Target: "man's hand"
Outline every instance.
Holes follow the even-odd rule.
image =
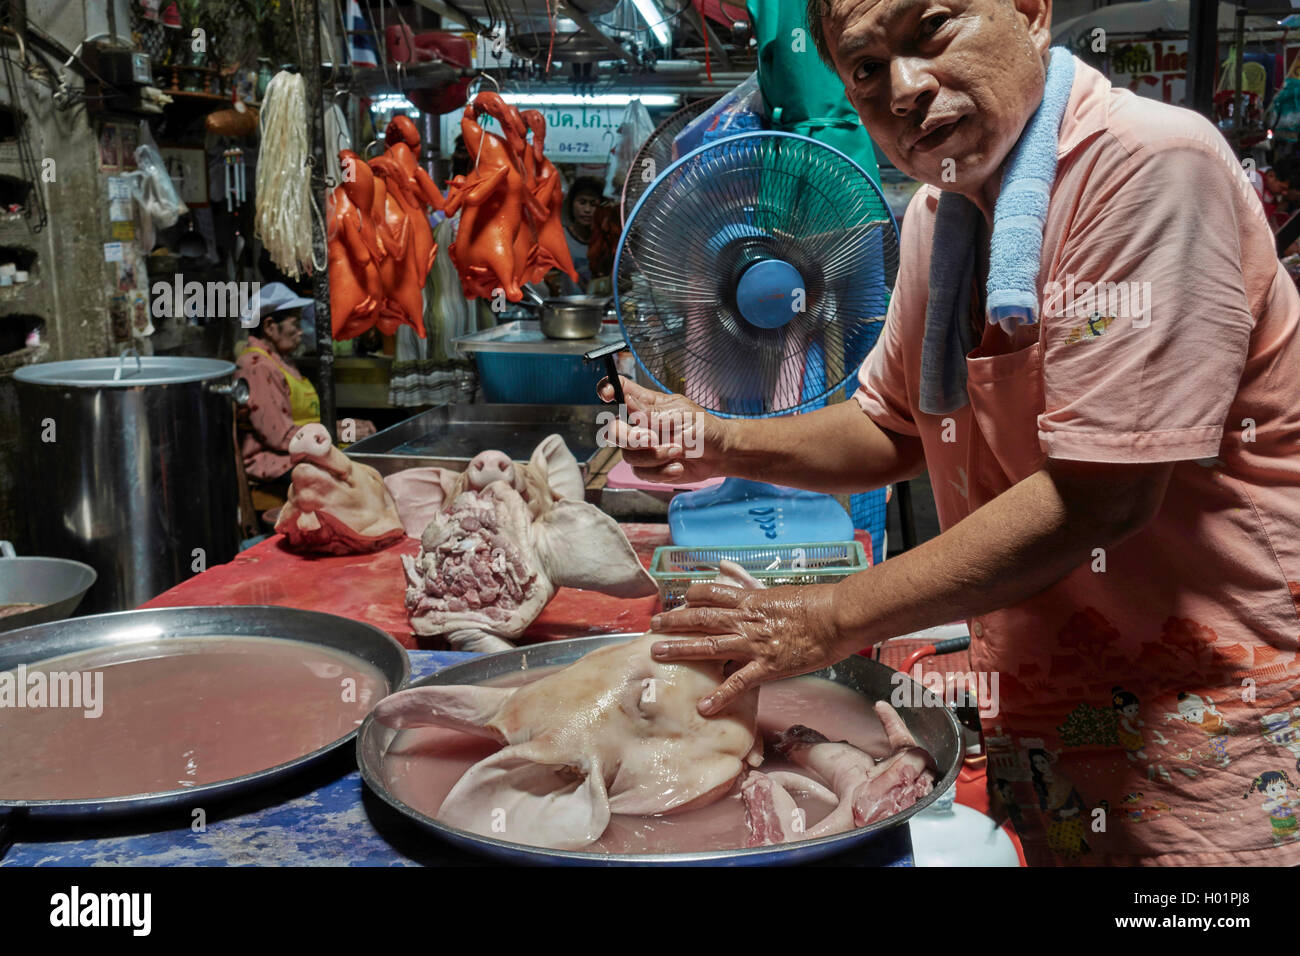
[[[709,583],[695,584],[687,593],[688,606],[654,616],[651,629],[665,634],[680,633],[715,635],[654,643],[651,656],[660,661],[718,660],[733,661],[740,665],[713,694],[698,703],[701,715],[712,716],[759,683],[816,671],[845,657],[836,629],[831,603],[832,585],[785,586],[763,590],[742,589]]]
[[[623,450],[623,456],[638,477],[648,481],[672,483],[690,483],[725,474],[726,460],[732,432],[737,424],[708,414],[700,406],[678,394],[666,394],[645,388],[620,376],[627,407],[627,421],[612,422],[610,437],[613,443]],[[606,403],[614,401],[613,387],[606,378],[598,387],[598,396]]]

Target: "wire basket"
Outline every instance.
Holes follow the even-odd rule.
[[[861,542],[844,542],[724,547],[720,548],[667,546],[656,547],[649,572],[656,582],[664,608],[669,609],[684,604],[687,590],[695,583],[710,581],[717,576],[719,561],[729,560],[738,564],[768,587],[832,583],[870,566]]]

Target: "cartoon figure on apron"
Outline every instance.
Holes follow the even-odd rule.
[[[1296,763],[1297,771],[1300,772],[1300,707],[1296,707],[1289,713],[1285,711],[1264,715],[1260,718],[1262,726],[1262,734],[1267,741],[1290,752],[1297,759]]]
[[[1213,701],[1209,697],[1203,698],[1197,694],[1181,692],[1177,698],[1177,713],[1166,713],[1165,720],[1181,720],[1191,726],[1199,727],[1209,738],[1209,753],[1201,754],[1202,757],[1217,764],[1221,768],[1229,766],[1230,760],[1227,753],[1226,737],[1235,732],[1218,711]]]
[[[1139,716],[1140,710],[1140,701],[1136,695],[1116,686],[1112,690],[1112,705],[1117,715],[1117,736],[1128,760],[1133,763],[1147,762],[1147,777],[1154,780],[1157,772],[1164,781],[1171,780],[1168,771],[1161,765],[1150,761],[1145,751],[1145,740],[1139,728],[1146,726]],[[1152,729],[1151,734],[1156,743],[1166,745],[1170,742],[1158,730]]]
[[[1295,789],[1285,771],[1266,771],[1255,778],[1242,799],[1247,799],[1256,791],[1265,795],[1264,809],[1269,815],[1274,845],[1279,845],[1287,839],[1294,840],[1300,839],[1300,828],[1297,824],[1297,809],[1300,809],[1300,801],[1287,796],[1287,789]]]
[[[1032,784],[1038,799],[1039,808],[1044,812],[1047,821],[1046,830],[1049,849],[1061,857],[1073,859],[1091,851],[1085,839],[1085,817],[1087,810],[1085,802],[1070,778],[1053,766],[1056,758],[1045,749],[1036,748],[1028,751],[1027,755],[1031,773]]]
[[[1141,792],[1134,792],[1127,795],[1124,799],[1122,809],[1129,822],[1134,823],[1146,822],[1168,813],[1172,810],[1169,804],[1162,800],[1157,799],[1145,802],[1145,795]]]

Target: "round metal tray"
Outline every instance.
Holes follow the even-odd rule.
[[[914,684],[910,698],[923,700],[923,706],[896,708],[920,744],[931,754],[942,776],[931,793],[906,810],[868,826],[825,837],[774,846],[688,853],[642,854],[616,854],[539,848],[478,835],[447,825],[404,803],[387,788],[381,770],[382,760],[397,732],[376,722],[372,713],[362,723],[357,738],[358,763],[363,779],[374,793],[417,825],[462,848],[507,862],[523,864],[611,865],[632,864],[684,865],[782,865],[806,862],[836,854],[864,844],[882,832],[905,823],[908,818],[932,804],[938,796],[954,784],[961,765],[960,728],[954,716],[933,693]],[[637,635],[610,635],[546,643],[489,655],[447,668],[411,686],[478,684],[529,669],[570,663],[601,647],[626,641]],[[863,657],[855,656],[814,674],[856,691],[869,701],[888,700],[895,689],[895,670]]]
[[[131,643],[200,638],[210,636],[268,637],[299,641],[341,651],[378,669],[389,684],[389,693],[402,688],[409,677],[409,661],[404,649],[389,635],[373,626],[329,614],[275,606],[217,606],[150,609],[89,616],[29,627],[0,635],[0,672],[73,653]],[[349,742],[358,732],[354,730],[319,748],[287,762],[234,778],[175,790],[87,800],[0,800],[0,808],[22,809],[35,818],[76,818],[113,813],[139,812],[194,805],[197,800],[211,800],[255,789],[301,769]]]

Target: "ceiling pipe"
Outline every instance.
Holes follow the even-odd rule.
[[[560,5],[564,10],[569,19],[573,20],[580,30],[598,41],[618,57],[624,60],[633,66],[639,66],[637,59],[621,45],[608,36],[569,0],[565,0]]]

